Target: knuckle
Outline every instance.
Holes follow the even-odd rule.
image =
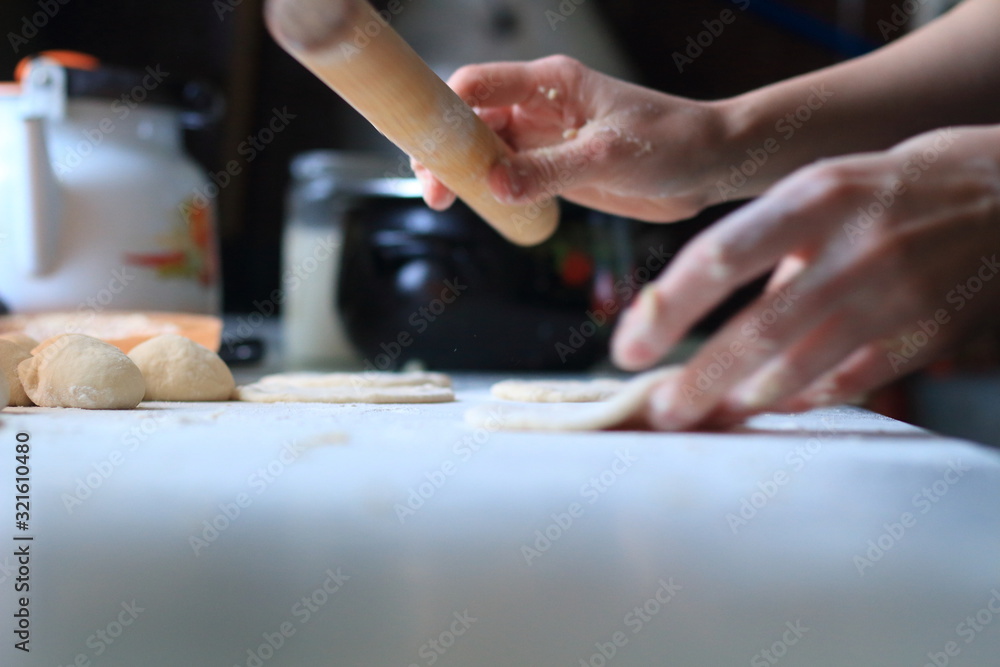
[[[575,58],[561,54],[557,54],[536,61],[541,72],[549,73],[568,90],[578,90],[587,70],[584,64]]]
[[[826,207],[854,199],[862,189],[855,169],[846,164],[838,163],[819,163],[809,168],[803,172],[801,186],[807,190],[806,200],[811,206]]]
[[[937,272],[926,270],[926,264],[920,260],[925,243],[918,229],[894,234],[892,238],[874,248],[868,259],[874,273],[878,266],[878,271],[895,277],[891,284],[872,285],[871,289],[873,293],[865,305],[870,312],[873,303],[880,303],[887,309],[886,316],[890,316],[894,313],[904,317],[925,311],[933,304],[928,295],[934,293],[933,282]],[[918,270],[922,265],[925,270]]]
[[[532,196],[539,194],[553,184],[558,182],[559,165],[548,155],[543,155],[535,160],[533,177],[531,181],[532,187],[527,189]]]
[[[582,68],[583,66],[580,61],[572,57],[562,54],[551,55],[536,61],[540,65],[552,68],[560,71],[564,70],[568,71]]]
[[[448,79],[448,85],[464,100],[468,102],[467,98],[472,93],[474,88],[479,80],[483,66],[474,64],[463,66],[456,70]]]

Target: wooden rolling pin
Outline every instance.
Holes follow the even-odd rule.
[[[559,210],[554,198],[531,204],[508,205],[498,202],[488,190],[486,180],[489,170],[510,152],[500,138],[436,75],[376,10],[363,0],[268,0],[265,11],[268,27],[280,45],[340,95],[397,146],[421,162],[503,236],[520,245],[534,245],[550,237],[558,224]]]

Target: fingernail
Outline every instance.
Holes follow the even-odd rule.
[[[654,426],[661,430],[677,430],[687,425],[678,400],[676,389],[671,387],[654,390],[649,399],[651,413],[650,417]]]
[[[627,326],[633,340],[645,339],[654,334],[655,325],[660,315],[660,301],[653,285],[646,285],[640,292],[638,297],[627,315]]]
[[[646,286],[624,315],[612,342],[613,356],[619,364],[629,368],[645,366],[655,360],[655,349],[656,323],[660,315],[659,299],[651,286]]]
[[[509,159],[504,158],[499,161],[500,168],[495,168],[491,174],[491,190],[498,201],[505,204],[509,204],[516,203],[524,191],[523,185],[515,174]]]

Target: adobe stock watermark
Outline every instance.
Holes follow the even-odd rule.
[[[312,245],[311,251],[282,273],[280,280],[280,287],[275,289],[263,300],[253,300],[254,309],[245,316],[237,316],[232,327],[227,328],[222,334],[221,345],[225,345],[230,352],[244,339],[249,337],[262,326],[266,320],[276,314],[278,307],[284,304],[290,295],[312,278],[319,268],[343,250],[339,234],[330,233],[315,240]]]
[[[23,16],[18,32],[11,31],[7,33],[7,38],[15,55],[19,54],[22,48],[30,43],[39,33],[61,10],[63,6],[69,4],[72,0],[39,0],[36,4],[38,10],[29,15]]]
[[[451,621],[446,628],[422,644],[417,651],[418,657],[422,659],[422,663],[410,663],[407,667],[421,667],[421,664],[431,667],[437,663],[456,643],[458,639],[464,636],[479,619],[471,615],[467,608],[461,612],[453,612]]]
[[[923,667],[948,667],[954,658],[961,656],[962,648],[974,642],[977,637],[988,628],[1000,617],[1000,589],[994,588],[990,591],[991,596],[983,606],[975,612],[969,615],[957,625],[954,632],[961,641],[955,640],[949,640],[940,649],[927,652],[928,661],[924,663]]]
[[[372,374],[390,369],[404,352],[415,342],[417,336],[422,335],[435,322],[469,289],[468,285],[462,283],[458,276],[442,281],[438,295],[409,315],[407,322],[412,329],[399,331],[394,340],[380,343],[381,352],[375,355],[374,359],[364,359],[364,372],[355,376],[355,386],[363,386],[366,378]]]
[[[551,30],[555,32],[561,23],[566,22],[576,11],[578,7],[584,4],[588,0],[560,0],[555,10],[549,9],[544,10],[544,16],[548,23]]]
[[[489,442],[493,434],[502,429],[505,421],[503,415],[497,412],[491,412],[482,427],[477,428],[471,433],[464,435],[453,443],[451,450],[451,456],[434,469],[424,474],[424,479],[416,485],[408,488],[406,502],[394,504],[394,512],[402,525],[410,518],[416,515],[476,454],[484,449]]]
[[[234,667],[264,667],[288,642],[297,632],[299,628],[310,622],[342,589],[351,577],[343,572],[342,566],[335,569],[329,568],[325,571],[322,583],[309,593],[293,603],[289,611],[289,617],[280,623],[274,630],[261,633],[261,643],[245,649],[246,659],[241,663],[234,663]]]
[[[901,3],[897,3],[892,5],[890,14],[888,19],[879,19],[876,24],[884,41],[888,41],[894,33],[898,33],[906,28],[913,16],[915,16],[922,6],[926,4],[928,0],[905,0]]]
[[[959,135],[955,128],[945,128],[937,131],[933,144],[920,152],[912,155],[900,166],[904,178],[897,179],[886,189],[873,191],[873,201],[866,206],[859,206],[857,210],[857,221],[844,223],[843,230],[851,245],[855,245],[876,222],[884,217],[886,213],[908,190],[910,185],[917,182],[948,149],[952,147]]]
[[[674,600],[683,587],[671,577],[665,580],[662,578],[657,581],[658,587],[651,596],[625,614],[621,623],[629,632],[621,629],[613,632],[607,641],[599,641],[594,644],[596,650],[588,657],[579,659],[579,667],[606,667],[631,640],[637,635]]]
[[[441,145],[446,143],[455,133],[475,122],[475,108],[490,98],[502,84],[494,72],[477,79],[472,91],[462,100],[455,102],[445,109],[441,117],[441,123],[428,135],[421,137],[419,146],[413,148],[409,156],[399,156],[396,170],[385,170],[384,175],[388,178],[410,178],[414,176],[410,161],[431,165],[433,158]]]
[[[200,533],[189,536],[188,543],[195,557],[199,556],[220,538],[243,514],[254,502],[255,498],[262,494],[293,464],[310,448],[300,444],[295,439],[285,443],[274,457],[247,477],[246,484],[253,493],[247,492],[238,493],[231,501],[220,503],[216,515],[202,521]]]
[[[221,170],[209,173],[209,183],[196,187],[191,197],[185,200],[180,206],[183,216],[191,216],[197,208],[205,208],[218,197],[220,193],[232,183],[235,178],[242,174],[245,166],[251,164],[297,117],[285,106],[280,109],[272,107],[270,119],[253,134],[249,135],[237,146],[236,151],[241,159],[230,159]]]
[[[627,304],[637,292],[655,276],[657,272],[664,267],[671,256],[666,254],[662,244],[657,248],[650,246],[644,265],[636,267],[625,276],[615,281],[612,288],[618,298],[605,299],[600,306],[585,312],[585,319],[577,326],[569,326],[566,341],[557,341],[555,348],[561,362],[566,363],[567,359],[581,350],[619,311],[623,304]]]
[[[140,614],[146,610],[138,605],[135,599],[120,604],[121,609],[114,618],[103,627],[98,629],[86,638],[85,645],[91,651],[77,653],[67,667],[93,667],[95,659],[105,654],[115,642],[119,640],[128,628],[135,624]]]
[[[534,531],[534,540],[529,544],[523,544],[520,548],[520,552],[528,566],[532,566],[536,560],[546,553],[585,515],[587,507],[593,505],[616,484],[619,479],[639,460],[626,449],[615,450],[616,457],[608,467],[582,484],[579,490],[580,501],[571,502],[564,511],[557,512],[550,515],[552,522],[543,528]]]
[[[899,373],[909,369],[904,368],[941,332],[942,328],[952,321],[952,314],[962,311],[1000,272],[1000,265],[995,254],[989,257],[982,256],[977,271],[965,280],[956,284],[945,296],[945,302],[951,306],[950,310],[946,308],[939,308],[928,318],[918,320],[913,330],[889,341],[890,347],[885,355],[893,371]]]
[[[904,511],[897,520],[883,524],[884,531],[874,539],[869,540],[865,552],[853,556],[853,562],[860,576],[864,577],[866,572],[883,559],[890,550],[894,548],[917,523],[920,517],[929,513],[971,469],[959,459],[951,461],[941,477],[923,488],[911,498],[911,502],[914,512]]]
[[[167,415],[150,410],[148,414],[144,414],[137,424],[132,425],[121,438],[122,448],[116,448],[101,459],[91,465],[91,470],[85,474],[75,478],[75,484],[72,493],[63,493],[60,497],[67,512],[71,515],[96,493],[128,459],[128,454],[135,452],[146,440],[161,429],[167,420]]]
[[[63,176],[75,170],[110,136],[116,132],[120,125],[141,105],[148,99],[149,95],[161,85],[172,73],[163,70],[160,64],[145,67],[145,73],[139,84],[121,95],[111,103],[109,108],[110,114],[101,119],[91,128],[81,131],[81,140],[67,149],[61,160],[55,161],[53,168],[57,176]]]
[[[101,313],[113,304],[116,298],[126,290],[136,276],[130,273],[127,268],[123,266],[111,271],[111,280],[93,296],[86,298],[78,304],[76,312],[71,321],[67,322],[63,327],[65,333],[80,333],[87,330],[92,321]],[[56,339],[34,355],[49,358],[55,356],[71,342],[70,338],[64,336]]]
[[[741,339],[730,342],[727,350],[713,353],[713,360],[699,369],[694,383],[685,383],[681,390],[689,403],[693,403],[695,399],[704,395],[732,366],[742,356],[777,322],[779,318],[790,310],[801,295],[788,286],[782,289],[774,295],[769,305],[747,320],[740,328]]]
[[[761,650],[751,658],[750,663],[751,667],[772,667],[777,664],[788,655],[790,649],[799,643],[810,629],[802,624],[801,618],[794,621],[786,622],[781,637],[766,648]]]
[[[502,83],[491,74],[489,78],[483,77],[479,79],[472,93],[466,96],[462,103],[456,102],[442,113],[442,124],[420,139],[420,145],[412,147],[409,152],[413,160],[433,169],[439,148],[455,136],[462,136],[467,132],[471,132],[476,122],[474,108],[489,98]],[[562,190],[572,182],[573,177],[569,170],[563,170],[557,175],[557,179],[544,185],[544,191],[522,206],[519,212],[511,214],[510,221],[516,230],[521,231],[536,223],[544,211],[556,205],[556,198]],[[584,156],[582,166],[590,161]]]
[[[389,0],[384,9],[377,9],[373,7],[369,9],[370,17],[367,21],[358,21],[354,27],[353,34],[350,41],[345,40],[340,43],[340,55],[348,61],[359,55],[361,51],[368,47],[372,40],[377,38],[383,30],[389,27],[393,18],[399,15],[405,8],[403,0]],[[413,0],[405,0],[407,4]]]
[[[830,426],[829,420],[824,417],[820,420],[825,428],[817,432],[803,444],[794,446],[783,459],[786,467],[775,471],[769,478],[757,483],[756,490],[741,498],[738,511],[726,514],[725,519],[731,531],[735,535],[759,515],[764,509],[794,477],[794,473],[798,473],[820,454],[825,443],[835,432]]]
[[[731,9],[722,9],[716,18],[703,20],[702,25],[705,29],[687,38],[683,52],[679,51],[673,51],[671,58],[679,73],[683,73],[685,67],[692,64],[712,46],[725,30],[727,26],[734,23],[738,15]],[[730,0],[742,13],[750,6],[750,0]]]
[[[774,129],[778,136],[767,137],[759,146],[746,149],[745,153],[748,159],[739,164],[731,164],[727,178],[717,180],[716,187],[721,202],[726,202],[738,197],[741,188],[764,167],[771,157],[779,152],[782,146],[782,141],[790,141],[834,95],[833,91],[828,90],[825,85],[811,87],[809,96],[803,103],[775,122]]]

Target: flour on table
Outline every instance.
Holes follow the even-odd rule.
[[[554,402],[593,402],[604,401],[616,395],[625,385],[624,381],[612,379],[597,379],[588,381],[550,380],[506,380],[493,385],[490,393],[496,398],[512,401],[535,402],[549,403]]]
[[[449,402],[455,399],[450,378],[445,374],[421,372],[404,373],[370,372],[366,373],[290,373],[265,376],[255,383],[235,388],[235,398],[243,401],[267,403],[288,402],[340,403],[428,403]]]
[[[604,402],[584,404],[518,405],[493,403],[474,407],[466,412],[465,419],[470,426],[495,430],[568,431],[593,431],[611,428],[625,423],[642,409],[651,390],[662,381],[672,378],[680,371],[679,365],[659,369],[638,375],[627,381],[611,399]]]

